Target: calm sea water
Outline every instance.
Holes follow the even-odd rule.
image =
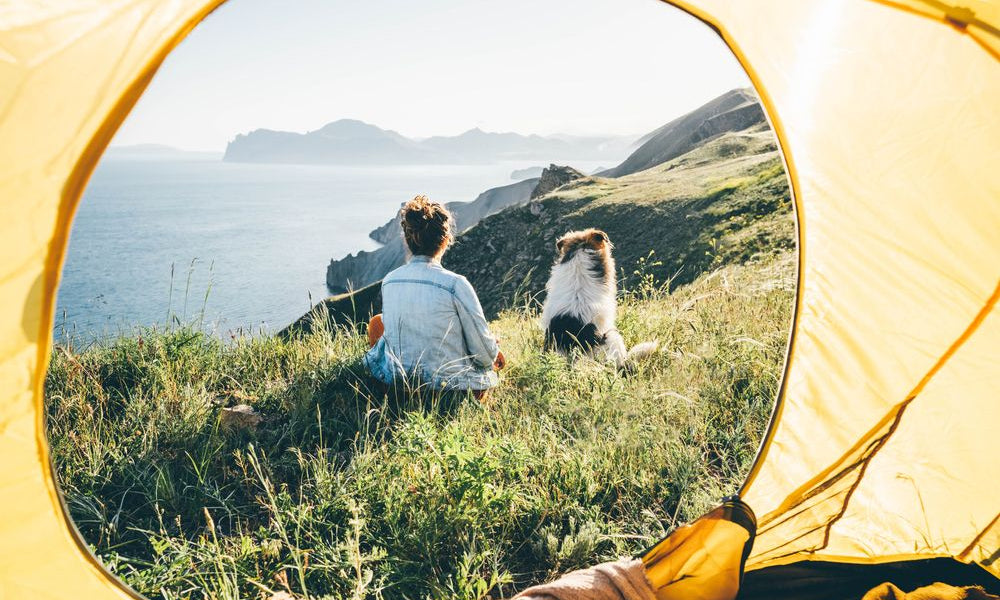
[[[204,320],[205,326],[223,336],[234,330],[276,331],[308,311],[311,303],[326,296],[325,271],[330,259],[378,246],[367,233],[390,218],[402,202],[421,192],[438,201],[469,201],[490,187],[511,183],[511,170],[529,165],[362,167],[230,164],[215,160],[138,160],[106,159],[96,170],[75,219],[58,299],[55,335],[87,340],[128,331],[137,325],[164,325],[172,314],[183,320]]]

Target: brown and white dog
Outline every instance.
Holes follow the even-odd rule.
[[[616,302],[617,290],[615,264],[611,254],[613,246],[606,233],[596,228],[566,233],[556,243],[557,257],[546,286],[547,296],[543,306],[541,322],[545,330],[546,346],[568,355],[573,348],[579,348],[592,356],[614,364],[620,368],[630,368],[637,359],[655,352],[658,347],[658,342],[644,342],[628,350],[622,337],[615,326],[617,306]]]

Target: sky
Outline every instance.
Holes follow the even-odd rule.
[[[300,0],[231,0],[215,11],[171,54],[115,138],[113,145],[157,143],[189,150],[222,151],[233,136],[259,128],[308,132],[340,118],[359,119],[409,136],[456,135],[469,129],[542,133],[641,135],[733,88],[750,86],[749,80],[729,50],[710,28],[672,6],[653,0]]]

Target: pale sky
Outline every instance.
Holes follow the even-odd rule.
[[[185,149],[222,151],[235,135],[259,128],[307,132],[339,118],[356,118],[413,137],[457,134],[474,127],[495,131],[547,134],[642,134],[730,89],[750,85],[746,75],[720,39],[709,28],[679,10],[653,0],[232,0],[213,13],[172,53],[114,140],[114,144],[161,143]]]

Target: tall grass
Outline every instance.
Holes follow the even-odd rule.
[[[638,286],[623,295],[618,327],[629,343],[657,338],[665,349],[628,377],[585,359],[570,361],[545,351],[531,306],[503,313],[494,324],[509,363],[500,386],[482,403],[469,399],[454,406],[436,407],[382,395],[365,376],[359,360],[366,347],[362,332],[351,327],[313,333],[287,342],[274,337],[239,338],[225,343],[193,327],[140,331],[84,350],[56,347],[46,383],[50,440],[58,477],[73,517],[89,544],[112,572],[149,598],[266,598],[282,592],[297,598],[480,598],[509,596],[528,584],[577,567],[638,552],[679,523],[694,518],[738,486],[753,457],[778,387],[793,293],[791,256],[720,269],[670,293],[638,272]],[[241,403],[252,404],[266,419],[255,431],[220,428],[220,408]]]

